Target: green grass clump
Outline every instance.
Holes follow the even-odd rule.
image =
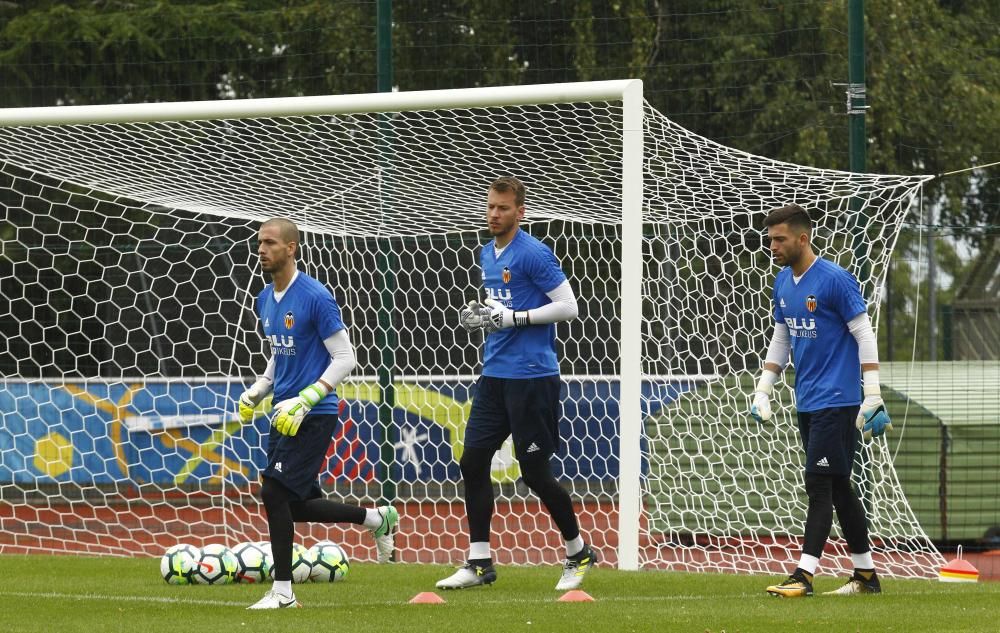
[[[764,588],[778,577],[645,571],[628,573],[601,566],[590,573],[584,588],[596,601],[590,603],[560,603],[554,587],[561,570],[557,567],[500,567],[496,585],[451,592],[437,591],[448,603],[439,605],[409,605],[408,600],[422,591],[435,591],[434,583],[454,570],[446,566],[403,564],[386,565],[354,564],[342,583],[296,585],[296,594],[306,608],[263,612],[244,609],[262,596],[266,585],[168,586],[159,576],[158,559],[99,558],[79,556],[1,555],[0,632],[9,633],[52,631],[90,633],[117,631],[136,633],[223,631],[324,631],[398,633],[453,633],[457,631],[560,633],[667,631],[776,633],[780,631],[837,632],[978,632],[1000,628],[1000,583],[946,584],[934,581],[883,579],[884,594],[877,596],[816,596],[806,599],[779,599],[766,596]],[[815,582],[817,594],[837,588],[843,580],[820,575]]]

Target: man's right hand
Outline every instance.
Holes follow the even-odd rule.
[[[772,411],[768,394],[758,391],[753,393],[752,398],[752,403],[750,409],[750,414],[757,422],[762,424],[770,421],[772,415]]]
[[[466,305],[459,309],[459,321],[461,326],[468,331],[472,332],[483,328],[482,307],[476,300],[472,300]]]
[[[761,374],[753,393],[751,397],[750,415],[760,424],[769,422],[772,416],[772,411],[769,397],[779,376],[778,372],[770,368],[774,366],[765,362],[765,366]]]
[[[271,381],[264,379],[260,379],[243,392],[238,400],[238,413],[240,421],[244,423],[248,423],[254,420],[256,407],[271,390],[272,386]]]

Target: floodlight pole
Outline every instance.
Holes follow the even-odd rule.
[[[394,298],[396,287],[395,273],[398,269],[398,260],[394,249],[393,238],[380,236],[377,240],[377,259],[379,298],[377,342],[380,350],[378,373],[379,394],[378,417],[383,432],[379,460],[379,480],[381,484],[381,505],[391,504],[395,500],[397,492],[391,469],[395,457],[393,416],[396,402],[395,393],[395,352],[398,342],[398,335],[393,324]],[[379,93],[392,92],[393,76],[391,27],[392,21],[392,0],[377,0],[377,88]],[[379,155],[381,182],[379,201],[380,205],[380,215],[384,218],[395,211],[388,201],[392,194],[393,162],[393,133],[391,113],[379,113]]]
[[[866,172],[866,112],[868,107],[866,101],[864,10],[864,0],[848,0],[848,61],[847,112],[849,119],[849,167],[851,172],[860,173]],[[849,203],[858,224],[855,229],[855,245],[854,250],[855,260],[859,262],[858,277],[863,292],[870,277],[870,267],[867,262],[867,254],[864,237],[867,222],[865,214],[859,213],[862,206],[861,196],[854,196]]]
[[[850,159],[850,172],[862,173],[866,172],[866,93],[864,25],[864,0],[849,0],[848,9],[848,46],[849,50],[848,89],[848,100]]]
[[[847,112],[849,119],[849,160],[851,172],[863,174],[866,170],[866,112],[868,107],[866,103],[864,25],[864,0],[848,0],[848,77]],[[866,300],[871,297],[865,292],[871,275],[865,236],[867,231],[867,214],[862,212],[862,196],[856,195],[850,199],[850,208],[856,223],[853,233],[854,243],[854,257],[857,264],[858,280]],[[861,476],[864,482],[860,499],[869,518],[872,511],[871,485],[873,478],[870,460],[866,466],[862,466]]]

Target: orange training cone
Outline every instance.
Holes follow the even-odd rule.
[[[962,549],[959,545],[956,559],[949,562],[943,566],[939,571],[939,581],[944,582],[952,582],[956,583],[967,582],[976,583],[980,574],[974,565],[962,559]]]
[[[593,602],[594,598],[582,590],[571,590],[562,595],[558,600],[560,602]]]
[[[442,604],[446,601],[434,592],[421,592],[408,601],[411,604]]]

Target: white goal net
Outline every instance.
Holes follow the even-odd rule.
[[[239,425],[231,402],[265,365],[266,354],[253,311],[253,298],[265,283],[255,257],[257,227],[267,217],[287,216],[305,230],[300,268],[329,285],[342,307],[360,366],[341,387],[342,415],[319,480],[330,496],[364,504],[392,500],[402,512],[397,561],[450,563],[464,559],[467,545],[458,461],[482,342],[456,326],[455,309],[479,292],[478,250],[483,242],[485,189],[497,175],[517,175],[528,187],[526,230],[553,247],[580,299],[580,318],[558,328],[563,383],[563,449],[556,470],[577,503],[585,535],[612,565],[692,570],[777,571],[796,556],[806,508],[791,390],[779,384],[776,421],[760,429],[746,415],[748,393],[770,333],[769,296],[775,269],[762,240],[761,222],[768,209],[795,201],[814,212],[818,252],[857,273],[873,306],[902,220],[918,194],[923,177],[857,175],[781,163],[732,150],[687,132],[641,101],[641,143],[629,144],[631,102],[611,93],[634,81],[587,84],[222,103],[20,110],[0,115],[0,291],[0,516],[0,551],[159,555],[170,544],[263,540],[267,533],[257,493],[268,418]],[[927,577],[943,562],[911,512],[884,442],[860,450],[855,479],[870,515],[876,560],[891,575]],[[563,557],[560,536],[520,479],[507,446],[493,460],[498,493],[494,546],[499,563],[555,563]],[[373,546],[358,528],[298,525],[298,541],[333,538],[357,560],[374,559]],[[822,569],[833,572],[850,565],[837,533]]]

